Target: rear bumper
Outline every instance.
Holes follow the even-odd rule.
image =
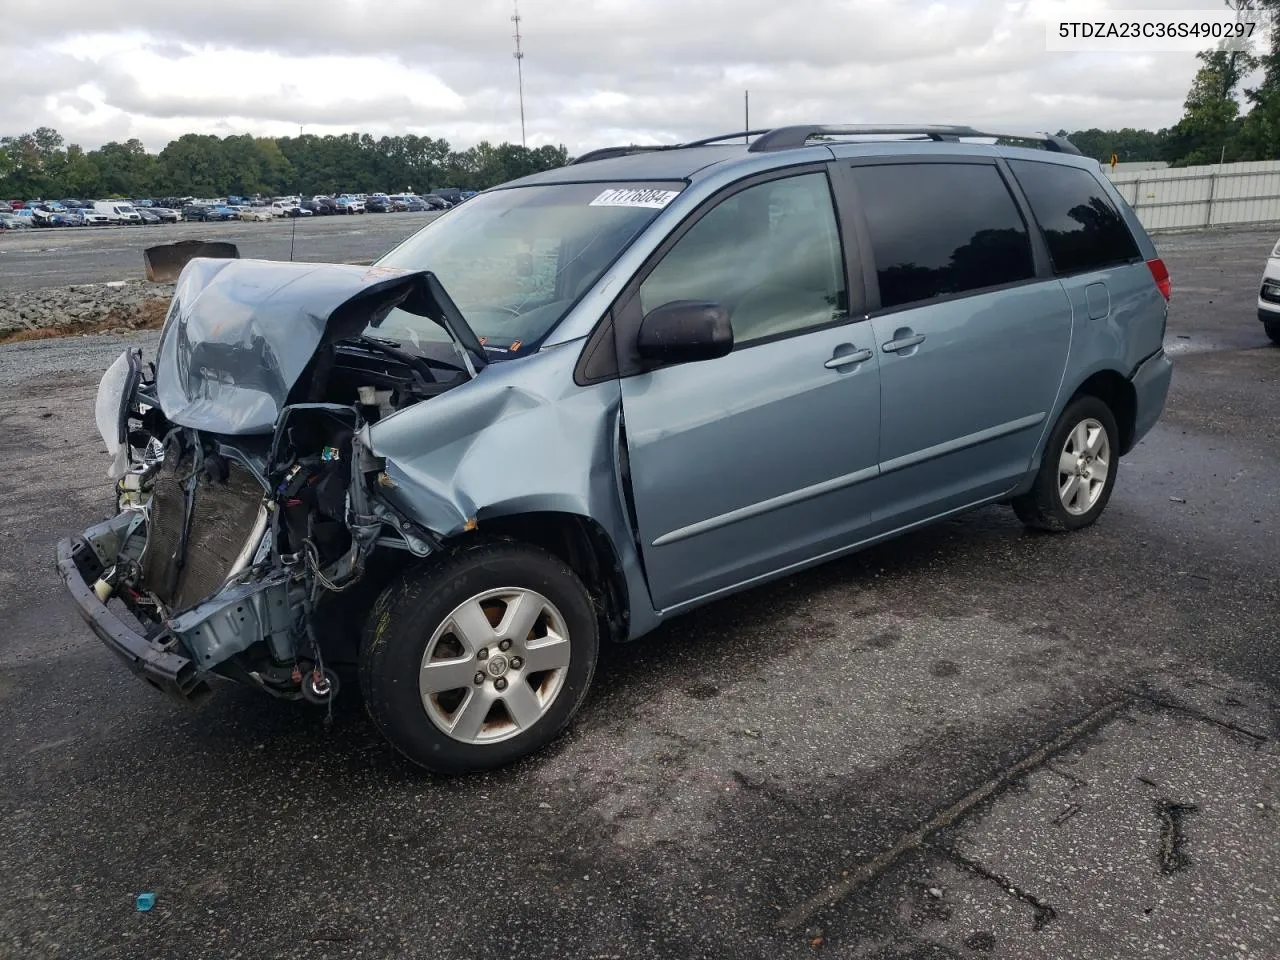
[[[1172,364],[1162,348],[1138,366],[1131,379],[1135,392],[1135,423],[1133,436],[1129,445],[1129,450],[1146,435],[1159,419],[1164,408],[1172,377]]]
[[[70,537],[59,541],[57,548],[57,569],[85,621],[106,647],[122,659],[136,675],[163,692],[179,700],[190,703],[202,701],[212,693],[209,683],[197,673],[194,661],[176,653],[159,642],[147,639],[118,618],[97,596],[77,562],[77,557],[86,554],[96,563],[92,549],[82,537]],[[87,570],[91,562],[81,560]]]

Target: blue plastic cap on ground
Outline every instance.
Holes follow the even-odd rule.
[[[136,898],[136,909],[141,912],[145,912],[151,910],[154,906],[156,902],[156,894],[151,892],[139,893]]]

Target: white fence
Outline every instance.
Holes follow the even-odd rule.
[[[1148,230],[1189,229],[1280,221],[1280,161],[1259,161],[1155,170],[1104,170]]]

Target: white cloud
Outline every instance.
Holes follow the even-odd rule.
[[[1052,6],[1085,16],[1091,7],[1203,7],[1206,0],[1075,0],[941,0],[908,6],[891,0],[641,0],[523,0],[527,126],[531,145],[565,143],[572,152],[619,141],[662,142],[734,130],[742,123],[742,89],[751,90],[752,126],[811,121],[996,123],[1031,129],[1171,125],[1177,118],[1197,62],[1190,54],[1117,55],[1046,52],[1043,13]],[[309,132],[429,133],[465,147],[481,139],[518,141],[520,129],[509,0],[183,0],[2,0],[6,12],[0,38],[0,89],[13,92],[0,101],[0,135],[51,124],[83,146],[136,136],[154,150],[184,132],[288,134],[304,122]]]

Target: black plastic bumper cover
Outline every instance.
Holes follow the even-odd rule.
[[[100,600],[82,574],[75,560],[77,540],[82,540],[81,552],[89,547],[80,537],[62,539],[57,545],[57,569],[85,621],[108,649],[123,659],[133,672],[159,690],[184,702],[193,703],[203,701],[212,691],[208,682],[197,673],[194,663],[188,658],[167,650],[160,644],[144,637],[124,623]]]

